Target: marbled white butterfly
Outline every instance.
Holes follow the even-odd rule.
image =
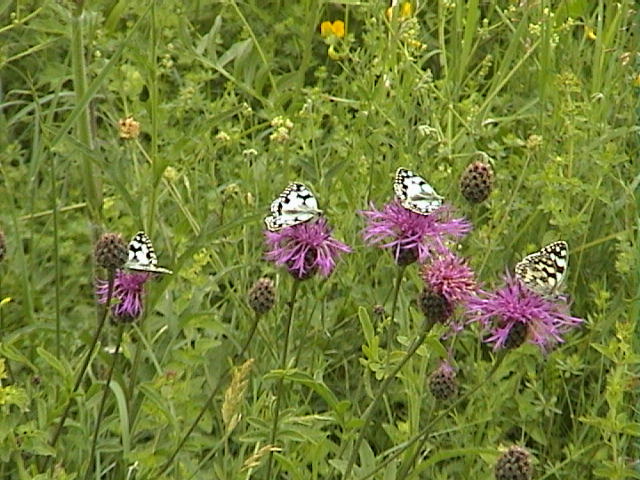
[[[323,213],[318,208],[317,200],[312,193],[303,183],[290,183],[287,187],[271,204],[271,214],[264,219],[266,225],[269,231],[276,232],[286,227],[292,226],[306,222]]]
[[[172,274],[173,272],[166,268],[158,266],[158,261],[152,243],[144,231],[139,231],[132,239],[129,244],[128,251],[128,260],[124,267],[130,270],[151,273],[164,274]]]
[[[439,208],[442,204],[443,199],[426,180],[407,169],[403,168],[398,168],[395,178],[394,185],[395,196],[400,202],[403,207],[409,210],[422,215],[427,215]]]
[[[515,266],[515,271],[516,277],[530,289],[536,293],[543,296],[552,296],[558,293],[558,291],[565,279],[568,265],[568,244],[564,241],[556,241],[525,257]]]

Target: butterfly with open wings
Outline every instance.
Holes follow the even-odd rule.
[[[302,183],[290,183],[285,189],[271,204],[271,214],[267,216],[264,220],[268,230],[272,232],[277,232],[285,228],[307,222],[321,214],[323,212],[318,209],[318,204],[316,199],[312,192]]]
[[[557,241],[543,247],[538,251],[526,256],[519,262],[515,265],[515,272],[516,276],[527,288],[540,295],[546,297],[557,295],[561,286],[565,282],[568,265],[568,244],[564,241]]]
[[[443,197],[439,195],[431,185],[423,178],[409,170],[404,168],[398,168],[394,182],[394,192],[396,197],[404,208],[421,215],[429,215],[440,207],[443,202]]]

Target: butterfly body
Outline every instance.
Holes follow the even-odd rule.
[[[316,199],[312,192],[302,183],[290,183],[285,190],[271,203],[271,214],[264,219],[266,226],[269,231],[276,232],[284,228],[304,223],[316,217],[322,213],[318,208],[318,204]]]
[[[128,251],[128,260],[124,267],[132,271],[161,274],[172,274],[172,271],[158,265],[157,257],[152,244],[149,238],[144,231],[139,231],[132,239],[129,244]]]
[[[542,296],[548,297],[556,295],[565,280],[568,266],[568,244],[564,241],[556,241],[525,257],[515,265],[515,272],[516,276],[526,287]]]
[[[396,197],[404,208],[421,215],[429,215],[443,204],[443,197],[439,195],[431,185],[423,178],[409,170],[404,168],[398,168],[394,182],[394,192]]]

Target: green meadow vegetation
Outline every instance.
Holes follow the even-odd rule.
[[[383,0],[161,0],[9,0],[0,2],[0,229],[0,478],[7,479],[514,479],[640,479],[640,249],[640,9],[633,0],[421,0],[390,5]],[[545,352],[529,341],[514,349],[493,349],[477,321],[455,331],[445,321],[424,332],[419,297],[424,287],[420,264],[399,267],[389,251],[362,239],[367,220],[360,212],[392,201],[394,175],[399,166],[421,174],[474,229],[451,248],[472,267],[482,290],[492,292],[523,257],[558,239],[569,244],[569,266],[564,290],[572,315],[585,320]],[[312,189],[335,238],[349,246],[330,275],[313,274],[302,282],[266,258],[264,219],[273,200],[294,180]],[[143,286],[143,313],[132,322],[124,322],[97,301],[96,284],[114,276],[96,263],[95,246],[105,232],[121,233],[126,242],[142,229],[151,237],[159,263],[175,273],[153,276]],[[460,192],[460,177],[470,163],[481,160],[494,170],[493,188],[486,202],[471,204]],[[428,381],[444,359],[451,363],[458,396],[436,399]],[[495,465],[514,444],[528,452],[532,470],[499,477]],[[275,305],[256,313],[247,299],[261,276],[275,282]],[[464,324],[470,315],[459,307],[454,320]]]

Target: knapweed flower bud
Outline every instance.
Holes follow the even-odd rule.
[[[494,177],[493,170],[489,164],[481,161],[476,161],[467,166],[460,179],[460,189],[463,196],[471,203],[480,203],[487,199],[492,190]]]
[[[418,260],[418,253],[417,248],[401,248],[397,250],[397,256],[395,260],[397,265],[402,267],[403,266],[407,266],[414,263]]]
[[[511,446],[497,461],[495,469],[495,480],[531,480],[533,472],[530,455],[528,451],[518,446]]]
[[[0,262],[4,260],[6,253],[7,249],[6,248],[6,238],[3,231],[1,229],[0,232]]]
[[[524,343],[527,338],[528,332],[528,328],[526,323],[520,322],[515,322],[507,334],[504,345],[504,349],[516,349]]]
[[[428,320],[434,323],[443,323],[448,319],[452,312],[451,305],[443,295],[434,292],[427,288],[423,290],[418,299],[418,303],[421,310]]]
[[[128,259],[128,246],[120,234],[114,233],[104,233],[98,241],[95,248],[95,257],[98,265],[110,271],[114,271],[123,267]]]
[[[438,369],[433,372],[429,377],[428,382],[429,389],[435,399],[441,402],[449,400],[457,396],[458,392],[458,382],[456,377],[456,373],[454,368],[446,362],[443,362]]]
[[[258,315],[262,315],[271,310],[275,303],[276,295],[274,282],[270,279],[265,277],[262,277],[255,282],[248,295],[248,302],[250,306]]]

